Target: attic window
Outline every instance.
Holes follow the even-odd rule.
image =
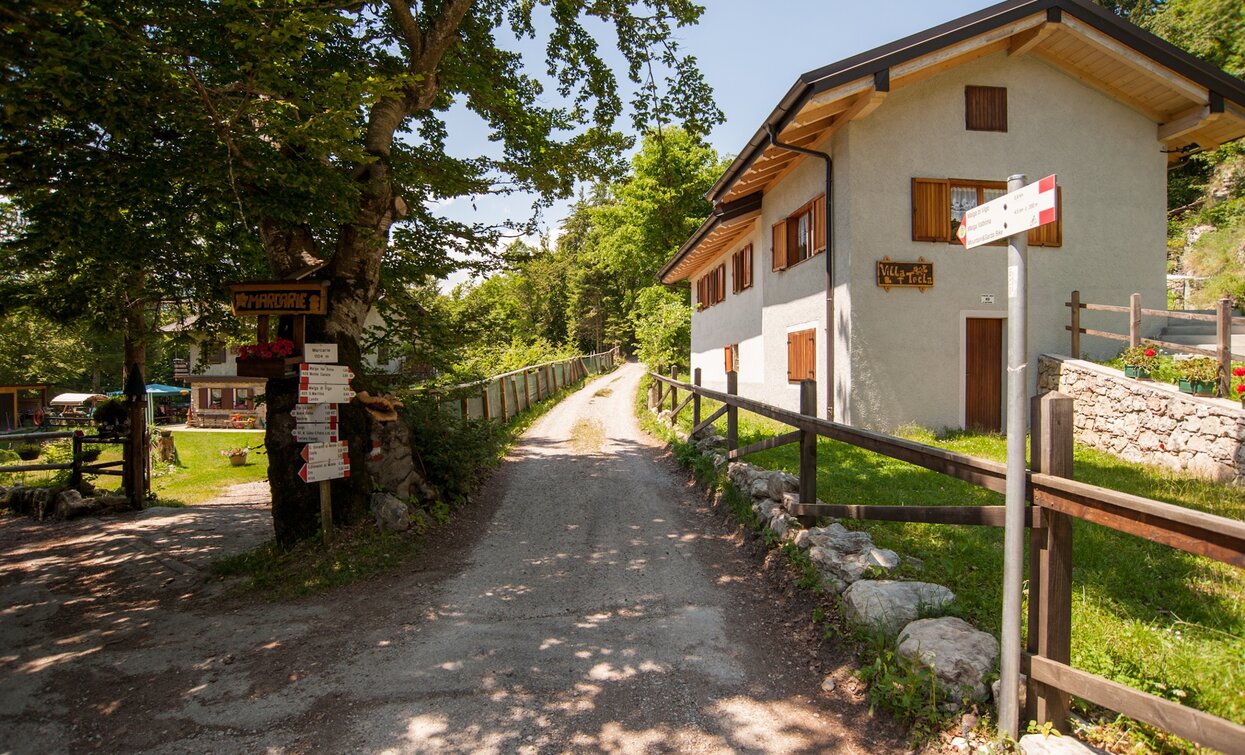
[[[975,86],[965,86],[965,117],[967,130],[982,131],[1007,132],[1007,89],[1003,87]]]

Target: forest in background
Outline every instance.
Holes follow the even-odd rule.
[[[571,213],[554,232],[534,243],[515,241],[487,265],[476,259],[462,263],[482,274],[448,293],[439,291],[435,276],[449,272],[441,265],[420,275],[400,275],[384,282],[379,307],[391,324],[387,332],[369,332],[364,347],[403,357],[408,373],[446,383],[468,380],[575,353],[597,351],[619,345],[657,368],[686,362],[690,337],[690,311],[686,289],[658,285],[656,273],[712,209],[702,196],[727,163],[695,131],[668,126],[647,132],[622,179],[600,181],[581,189]],[[1189,157],[1169,173],[1169,272],[1196,276],[1189,308],[1206,308],[1222,295],[1245,302],[1245,146],[1235,143]],[[109,388],[119,386],[123,351],[119,335],[102,327],[99,312],[12,307],[0,317],[0,383],[47,382],[62,388]],[[1100,4],[1239,77],[1245,76],[1245,5],[1236,0],[1099,0]],[[185,356],[185,343],[152,338],[148,376],[153,380],[171,380],[171,356]],[[147,318],[152,330],[182,314],[182,308],[155,305]],[[227,332],[229,317],[206,323],[227,338],[245,342],[248,334]],[[238,276],[255,267],[253,260],[233,263],[231,271]],[[1184,306],[1177,296],[1173,286],[1172,307]]]

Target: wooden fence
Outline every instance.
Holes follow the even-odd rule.
[[[1231,398],[1231,360],[1245,359],[1245,355],[1233,354],[1231,350],[1231,333],[1234,325],[1245,324],[1245,317],[1232,316],[1232,300],[1224,297],[1217,302],[1215,314],[1142,308],[1140,293],[1131,294],[1129,306],[1082,303],[1079,291],[1072,291],[1070,301],[1064,303],[1071,311],[1071,323],[1064,328],[1070,332],[1070,356],[1080,358],[1080,335],[1089,335],[1127,343],[1130,347],[1148,344],[1172,351],[1210,357],[1219,361],[1218,396]],[[1216,327],[1216,346],[1214,350],[1141,337],[1143,316],[1157,317],[1214,323]],[[1081,323],[1081,310],[1129,314],[1129,332],[1127,336],[1109,331],[1084,328]]]
[[[124,461],[117,461],[97,463],[87,463],[83,461],[83,445],[88,443],[100,445],[109,444],[127,444],[128,438],[123,436],[118,438],[102,438],[97,435],[87,436],[81,431],[53,431],[13,434],[0,436],[0,443],[31,443],[68,438],[72,440],[72,457],[70,462],[0,466],[0,473],[23,473],[39,471],[55,471],[68,470],[70,474],[69,485],[75,489],[81,486],[83,474],[89,474],[123,476]]]
[[[438,388],[437,393],[455,396],[441,401],[442,408],[449,412],[456,412],[463,418],[500,419],[503,423],[535,403],[582,378],[612,370],[621,356],[617,347],[608,351],[565,359],[527,367],[479,381]]]
[[[1025,519],[1030,538],[1028,631],[1022,665],[1029,681],[1025,718],[1066,732],[1070,694],[1224,753],[1239,751],[1245,739],[1244,726],[1071,667],[1072,564],[1072,517],[1245,569],[1245,523],[1075,481],[1072,477],[1073,400],[1052,392],[1032,399],[1032,464],[1027,476],[1027,509]],[[789,443],[800,444],[800,503],[790,512],[807,520],[819,516],[943,524],[1004,526],[1003,506],[895,506],[816,503],[816,441],[818,436],[850,444],[1004,494],[1007,465],[817,418],[815,381],[801,382],[801,410],[798,414],[737,395],[737,373],[727,373],[727,393],[704,389],[697,369],[692,383],[679,382],[676,370],[668,377],[649,373],[656,383],[651,398],[659,408],[668,400],[676,418],[691,403],[694,434],[726,415],[728,458],[733,459]],[[741,409],[794,427],[796,431],[739,448],[737,416]],[[708,417],[701,418],[701,398],[717,400],[724,405]],[[679,391],[687,392],[679,403]]]

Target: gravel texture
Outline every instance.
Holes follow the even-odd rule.
[[[0,519],[0,751],[305,752],[902,752],[901,730],[868,714],[843,652],[817,645],[810,606],[755,542],[739,533],[674,469],[662,447],[639,431],[631,407],[642,369],[630,364],[590,382],[535,423],[475,502],[430,536],[428,552],[401,572],[282,605],[225,598],[223,587],[204,574],[209,560],[252,547],[271,533],[268,509],[252,495],[236,494],[228,504],[152,510],[124,518],[52,524]]]

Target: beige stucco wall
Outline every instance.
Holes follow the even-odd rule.
[[[758,224],[752,231],[717,258],[691,276],[692,284],[689,302],[693,308],[692,325],[692,369],[702,369],[702,385],[715,390],[725,390],[726,380],[724,349],[726,345],[738,344],[740,348],[739,386],[741,395],[758,398],[763,390],[764,379],[761,328],[762,291],[765,284],[761,268],[768,270]],[[726,298],[723,302],[699,311],[695,310],[695,281],[720,264],[726,267]],[[732,293],[731,255],[749,243],[753,244],[753,286],[738,294]]]
[[[1055,172],[1063,189],[1063,247],[1035,247],[1029,251],[1029,352],[1033,365],[1041,352],[1064,353],[1068,348],[1068,309],[1062,305],[1075,288],[1086,302],[1125,304],[1134,290],[1157,307],[1164,297],[1166,173],[1154,122],[1037,60],[998,53],[890,94],[870,117],[847,126],[836,144],[836,242],[851,278],[852,293],[840,297],[838,318],[849,322],[850,384],[840,410],[851,424],[882,428],[913,422],[932,427],[959,426],[963,419],[964,330],[966,317],[1003,317],[1007,307],[1006,248],[992,246],[967,251],[958,245],[911,241],[911,178],[920,177],[1004,180],[1011,173],[1025,173],[1031,181]],[[969,132],[964,127],[964,86],[970,84],[1008,87],[1009,132]],[[876,288],[874,264],[885,256],[898,261],[933,261],[936,285],[928,290]],[[1090,357],[1114,353],[1118,346],[1086,338],[1082,348]],[[1123,319],[1109,327],[1100,319],[1095,326],[1127,332]],[[982,295],[994,295],[994,304],[982,304]],[[1029,374],[1031,392],[1037,375]]]

